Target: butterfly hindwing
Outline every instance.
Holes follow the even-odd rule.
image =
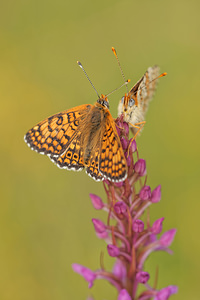
[[[102,138],[102,142],[100,151],[100,155],[99,170],[102,175],[109,180],[119,182],[117,181],[122,181],[126,178],[127,174],[127,169],[126,160],[124,154],[118,134],[115,125],[114,121],[111,116],[111,118],[106,119],[105,129]]]
[[[69,144],[64,152],[59,156],[55,156],[49,158],[60,168],[63,168],[71,170],[75,170],[78,171],[83,169],[84,167],[83,150],[81,146],[81,133],[80,131],[75,133],[77,134],[71,139]]]
[[[90,176],[97,181],[99,181],[103,180],[103,176],[102,175],[99,171],[99,148],[93,150],[90,156],[90,158],[87,164],[86,169],[86,173]]]

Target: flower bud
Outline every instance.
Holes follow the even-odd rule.
[[[98,233],[102,233],[106,231],[106,227],[104,223],[100,220],[98,219],[94,219],[93,217],[92,221],[96,232]]]
[[[139,159],[135,164],[134,168],[135,172],[139,174],[139,176],[142,176],[146,175],[146,161],[143,159]]]
[[[150,199],[151,197],[151,190],[150,186],[144,186],[140,191],[139,196],[141,200],[146,201]]]
[[[150,276],[148,272],[141,271],[136,274],[136,279],[139,283],[143,283],[144,284],[149,280]]]
[[[128,146],[128,142],[127,139],[126,139],[123,137],[122,136],[120,140],[121,142],[122,147],[125,151],[126,150]]]
[[[100,210],[104,207],[104,205],[101,198],[100,197],[96,195],[91,193],[89,196],[90,196],[92,203],[95,209]]]
[[[135,140],[134,138],[134,141],[132,137],[129,141],[129,148],[131,153],[134,153],[137,149],[137,145]]]
[[[161,233],[162,229],[162,225],[164,218],[161,218],[157,220],[153,223],[151,230],[151,231],[153,234],[157,234]]]
[[[127,163],[127,166],[130,167],[132,160],[131,161],[131,156],[129,154],[126,159]]]
[[[139,233],[143,231],[144,229],[144,225],[143,221],[142,221],[138,219],[134,221],[132,225],[132,228],[135,233]]]
[[[156,203],[160,201],[161,199],[161,185],[157,186],[152,192],[151,197],[151,201],[152,203]]]
[[[110,244],[108,246],[107,244],[107,249],[108,253],[111,257],[115,257],[119,256],[120,252],[120,251],[117,246]]]
[[[127,210],[127,206],[126,205],[123,201],[121,201],[117,202],[114,206],[114,209],[117,214],[123,214],[124,215],[125,214]]]

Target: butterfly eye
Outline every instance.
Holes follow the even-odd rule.
[[[134,105],[135,104],[135,100],[131,98],[129,101],[129,105],[130,107]]]
[[[121,99],[122,105],[124,102],[124,95]]]

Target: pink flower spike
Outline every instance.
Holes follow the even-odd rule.
[[[93,217],[92,221],[96,232],[99,233],[104,233],[106,231],[106,227],[104,223],[100,220],[98,219],[94,219]]]
[[[161,199],[161,185],[157,186],[152,192],[151,197],[151,201],[152,203],[156,203],[160,201]]]
[[[97,275],[91,270],[79,264],[73,264],[72,267],[74,271],[84,277],[85,280],[89,282],[89,287],[90,289],[93,285],[93,281],[96,279]]]
[[[131,300],[131,298],[126,289],[122,289],[119,294],[117,300]]]
[[[174,237],[176,233],[176,229],[172,229],[164,233],[161,237],[159,241],[159,244],[164,247],[169,247],[173,241]]]
[[[143,231],[144,229],[144,225],[143,221],[142,221],[138,219],[134,221],[132,225],[132,228],[134,232],[139,233]]]
[[[107,244],[107,249],[108,253],[111,257],[115,257],[119,256],[120,252],[120,251],[117,246],[110,244],[108,246]]]
[[[140,191],[139,196],[141,200],[146,201],[150,199],[151,197],[151,190],[150,186],[144,186]]]
[[[96,195],[91,193],[92,194],[89,194],[90,197],[93,205],[95,209],[100,210],[104,207],[104,205],[101,198],[100,197]]]
[[[150,276],[148,272],[141,271],[137,273],[136,276],[136,280],[140,283],[144,284],[149,280]]]
[[[152,233],[156,235],[156,234],[160,234],[162,230],[162,225],[164,218],[165,217],[161,218],[155,221],[152,226],[151,231]]]
[[[134,168],[135,172],[139,174],[139,176],[143,176],[146,175],[146,161],[143,159],[139,159],[135,164]]]

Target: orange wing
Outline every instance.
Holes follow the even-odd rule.
[[[73,168],[76,164],[80,165],[80,169],[83,165],[83,155],[82,150],[80,146],[80,133],[78,129],[80,125],[87,115],[90,110],[92,106],[91,104],[85,104],[62,112],[54,115],[46,119],[38,124],[28,131],[25,137],[25,141],[31,149],[36,151],[42,154],[48,155],[56,164],[62,168],[66,167]]]
[[[84,161],[83,150],[81,146],[81,133],[79,130],[73,138],[71,138],[69,145],[63,153],[59,156],[50,156],[50,158],[59,168],[63,168],[65,169],[78,171],[83,169],[84,167]]]
[[[99,157],[100,143],[99,146],[91,152],[90,158],[86,167],[86,173],[94,179],[94,180],[99,181],[103,180],[104,178],[100,172],[99,169]]]
[[[114,182],[123,181],[127,176],[127,166],[126,161],[121,143],[116,129],[114,121],[110,113],[109,113],[108,117],[106,120],[105,129],[103,133],[101,147],[99,157],[99,170],[102,175],[109,180]]]

